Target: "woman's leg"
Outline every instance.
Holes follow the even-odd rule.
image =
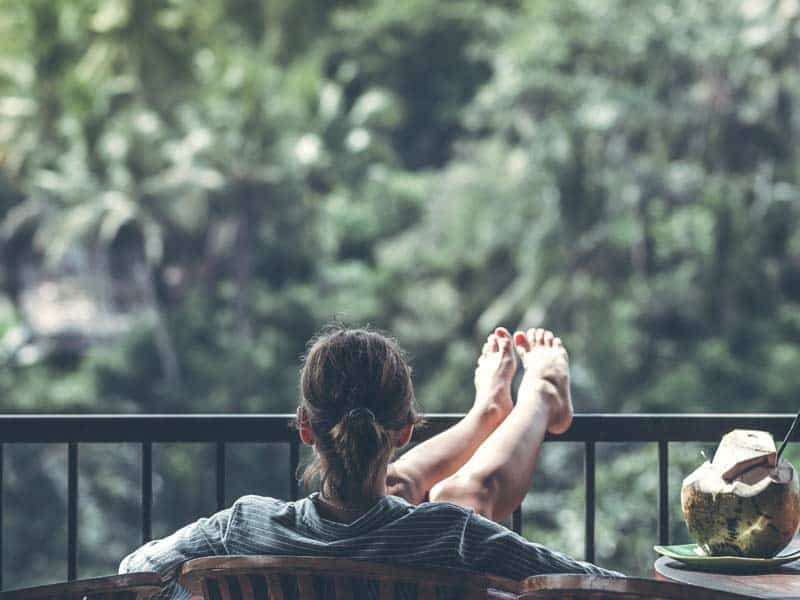
[[[517,332],[514,337],[514,343],[521,358],[525,371],[513,410],[457,472],[432,488],[430,494],[431,501],[448,501],[472,508],[477,512],[493,520],[500,521],[508,517],[524,498],[530,486],[537,459],[546,432],[562,433],[569,428],[572,418],[572,407],[569,389],[568,356],[560,340],[544,329],[530,329],[527,333]]]
[[[505,328],[499,327],[488,337],[480,355],[475,373],[476,398],[473,407],[456,425],[416,446],[390,465],[387,474],[387,492],[405,498],[414,505],[423,502],[434,485],[457,471],[466,463],[477,449],[500,424],[512,410],[511,385],[516,365],[511,335]]]

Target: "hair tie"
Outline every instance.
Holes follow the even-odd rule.
[[[348,420],[363,420],[376,421],[375,415],[369,408],[363,407],[355,407],[346,413],[345,416]]]

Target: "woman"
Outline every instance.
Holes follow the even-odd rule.
[[[148,543],[123,560],[119,572],[158,571],[168,584],[162,596],[184,599],[189,593],[174,581],[181,563],[200,556],[235,554],[310,555],[357,559],[417,566],[457,568],[518,579],[541,573],[580,573],[618,575],[529,542],[496,522],[507,517],[526,495],[545,432],[562,433],[572,421],[567,354],[559,338],[542,328],[514,334],[500,327],[485,342],[475,373],[476,399],[470,411],[458,424],[412,449],[395,462],[390,462],[395,451],[408,443],[418,418],[409,368],[394,340],[368,330],[332,329],[314,340],[305,358],[300,379],[301,399],[296,418],[301,440],[315,449],[315,462],[305,471],[306,482],[318,475],[321,491],[294,503],[255,495],[240,498],[232,507],[187,526],[166,538]],[[525,370],[514,405],[511,396],[511,383],[516,367],[516,352]]]

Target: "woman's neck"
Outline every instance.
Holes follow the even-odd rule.
[[[342,494],[336,494],[332,490],[323,488],[317,497],[317,506],[322,509],[322,512],[327,513],[326,518],[333,517],[333,520],[344,522],[351,522],[366,512],[387,494],[386,481],[387,465],[377,473],[371,485],[367,488],[360,485],[346,486]]]
[[[326,498],[323,494],[319,494],[316,498],[316,506],[318,511],[323,518],[337,522],[350,523],[356,520],[371,509],[381,498],[376,499],[369,503],[345,504]]]

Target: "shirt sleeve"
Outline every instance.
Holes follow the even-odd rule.
[[[201,557],[227,554],[227,537],[232,514],[234,507],[219,512],[208,518],[203,518],[182,528],[166,538],[152,541],[144,545],[123,559],[119,567],[119,574],[135,572],[156,572],[161,576],[163,589],[154,599],[159,600],[187,600],[190,596],[189,590],[179,584],[177,580],[181,565],[188,560]]]
[[[517,580],[534,575],[564,573],[624,577],[621,573],[604,569],[590,563],[579,561],[565,554],[551,550],[542,545],[529,541],[505,527],[471,512],[466,520],[459,549],[459,556],[467,569]]]

